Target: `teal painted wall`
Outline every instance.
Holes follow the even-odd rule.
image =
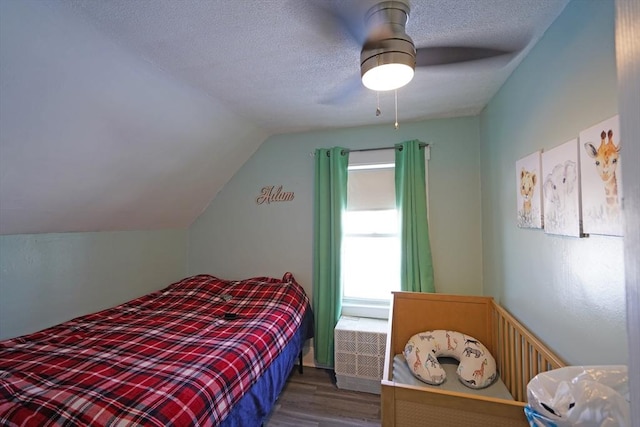
[[[384,125],[338,130],[281,135],[269,138],[243,166],[217,196],[208,208],[189,230],[189,274],[209,273],[228,278],[241,278],[256,275],[280,276],[290,270],[311,296],[314,159],[312,154],[316,148],[339,146],[356,149],[391,146],[404,140],[417,139],[432,144],[429,171],[430,228],[435,270],[436,287],[439,292],[477,294],[481,293],[481,265],[479,124],[477,116],[400,124],[397,132],[390,123]],[[256,200],[261,188],[268,185],[283,185],[283,190],[296,193],[293,201],[258,205]]]
[[[72,318],[112,306],[163,287],[183,277],[186,270],[186,230],[169,230],[165,231],[143,231],[18,235],[0,236],[0,340],[36,331]]]
[[[578,136],[581,130],[617,114],[617,90],[614,39],[614,1],[572,1],[483,112],[480,117],[481,133],[482,207],[484,293],[496,298],[571,364],[625,363],[627,359],[623,242],[621,238],[594,235],[581,239],[548,235],[541,230],[518,229],[516,225],[516,200],[515,161],[539,149],[547,150]]]
[[[0,236],[0,339],[30,332],[76,316],[108,307],[164,286],[188,274],[209,273],[230,279],[259,275],[281,276],[285,271],[292,271],[311,296],[312,258],[313,149],[338,145],[353,149],[387,146],[404,140],[419,139],[432,145],[429,167],[430,225],[438,292],[493,295],[563,357],[573,364],[625,363],[627,358],[622,238],[598,236],[581,239],[545,235],[543,231],[517,229],[515,211],[515,161],[538,149],[549,149],[579,135],[579,131],[617,113],[613,1],[572,1],[480,116],[401,124],[396,132],[391,124],[359,128],[271,136],[230,180],[189,230]],[[254,201],[265,185],[282,185],[284,190],[296,193],[294,201],[259,205]]]

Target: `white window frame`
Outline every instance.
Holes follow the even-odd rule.
[[[386,319],[388,316],[391,293],[385,301],[385,299],[345,296],[343,288],[343,296],[342,298],[343,310],[342,314],[350,316],[379,318]],[[397,237],[398,233],[380,233],[376,232],[370,233],[359,233],[344,233],[342,237],[356,237],[379,238]],[[398,278],[398,287],[399,285],[399,276]]]
[[[348,316],[385,319],[389,319],[389,313],[391,297],[386,301],[361,298],[346,298],[342,296],[342,316]],[[379,150],[381,151],[350,152],[349,169],[370,169],[384,167],[388,167],[391,163],[395,169],[395,154],[394,150]],[[430,158],[430,146],[424,147],[426,164],[425,171],[425,179],[427,195],[427,217],[429,217],[429,207],[428,198],[429,194],[428,165],[428,161]]]

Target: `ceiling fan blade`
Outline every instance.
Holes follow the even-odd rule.
[[[311,16],[313,25],[318,28],[320,33],[328,40],[334,40],[345,34],[360,46],[367,40],[367,31],[362,18],[362,14],[356,9],[355,2],[327,2],[326,0],[306,1],[293,0],[293,5],[307,16]]]
[[[492,58],[513,53],[511,52],[489,48],[467,47],[424,47],[416,50],[416,67],[444,65]]]
[[[319,103],[325,105],[342,105],[347,104],[361,92],[364,87],[362,84],[359,74],[356,74],[340,84],[332,90],[330,94],[319,100]]]

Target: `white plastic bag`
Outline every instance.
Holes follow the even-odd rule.
[[[525,412],[532,427],[622,427],[630,426],[630,415],[629,392],[627,367],[623,365],[613,366],[573,366],[552,370],[539,374],[530,381],[527,387],[528,406]]]

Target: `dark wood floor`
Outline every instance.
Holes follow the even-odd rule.
[[[309,367],[305,367],[302,375],[295,369],[288,381],[267,422],[264,427],[353,427],[358,426],[365,427],[380,426],[380,395],[342,390],[336,387],[332,371]]]

